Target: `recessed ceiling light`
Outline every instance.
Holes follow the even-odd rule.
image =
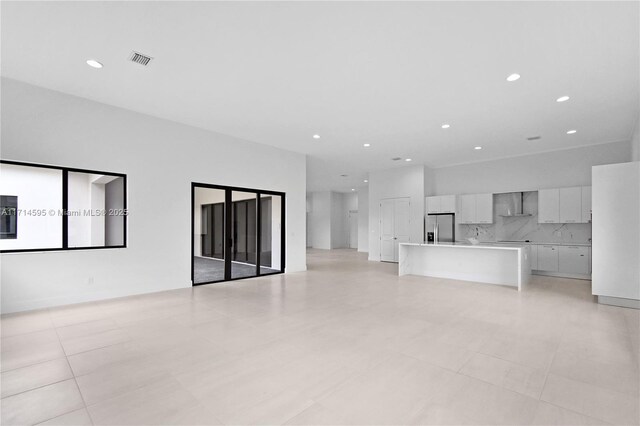
[[[353,189],[352,187],[351,191],[355,191],[354,187]]]
[[[566,96],[562,96],[560,97],[555,101],[560,102],[564,102],[570,99],[570,97],[565,95]]]
[[[365,178],[364,183],[368,183],[368,180],[366,179]]]
[[[441,128],[443,129],[447,129],[450,128],[450,124],[445,124],[447,123],[443,124],[442,124]]]
[[[405,159],[406,162],[410,162],[413,160],[410,158]]]
[[[510,75],[509,75],[506,80],[509,82],[513,82],[518,80],[522,76],[518,75],[520,74],[514,73]]]
[[[481,150],[483,148],[481,146],[477,146],[473,149],[477,150]]]
[[[365,147],[369,147],[372,146],[368,143],[364,143],[363,146]]]
[[[94,68],[99,69],[103,67],[103,64],[95,60],[91,59],[86,61],[87,65],[88,65]]]
[[[316,134],[314,134],[313,137],[315,139],[320,139],[320,135]]]
[[[565,133],[569,134],[574,134],[578,131],[576,130],[570,130]]]

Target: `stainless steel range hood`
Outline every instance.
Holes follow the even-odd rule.
[[[510,197],[509,203],[506,214],[502,214],[498,216],[505,217],[528,217],[532,216],[532,214],[524,212],[524,192],[515,192],[513,193],[509,193]]]

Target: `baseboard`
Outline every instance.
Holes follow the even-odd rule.
[[[576,274],[556,272],[533,270],[532,270],[531,274],[535,275],[548,276],[554,277],[565,278],[585,280],[591,280],[591,275]]]
[[[640,309],[640,300],[614,297],[606,296],[597,296],[598,303],[602,304],[635,309]]]

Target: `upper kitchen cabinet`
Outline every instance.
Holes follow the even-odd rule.
[[[560,223],[578,223],[582,222],[582,187],[570,187],[559,189],[559,215]]]
[[[479,223],[484,224],[488,224],[493,223],[493,194],[489,193],[490,194],[469,194],[459,196],[459,209],[458,222],[462,224],[475,224]]]
[[[428,214],[437,213],[456,213],[456,195],[444,195],[442,196],[434,196],[426,197],[426,209]]]
[[[475,194],[468,194],[464,195],[459,195],[459,207],[458,222],[462,224],[470,224],[475,223],[476,211],[476,203]]]
[[[426,205],[426,209],[427,213],[440,213],[441,204],[440,197],[438,196],[430,196],[425,198]]]
[[[538,191],[538,223],[589,223],[591,220],[591,187],[569,187],[557,189],[542,189]]]
[[[445,196],[440,196],[441,212],[444,213],[455,213],[456,211],[456,196],[454,195],[443,195]]]
[[[487,194],[476,194],[476,223],[486,224],[493,223],[493,196],[492,192]]]
[[[538,223],[559,223],[560,219],[559,208],[560,205],[559,200],[559,189],[542,189],[538,191]]]
[[[581,223],[591,223],[592,193],[592,187],[590,186],[580,188],[582,189],[581,217]]]

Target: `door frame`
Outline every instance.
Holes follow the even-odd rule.
[[[281,274],[285,272],[286,260],[286,244],[285,240],[286,234],[285,230],[286,226],[285,222],[286,218],[286,193],[277,191],[219,185],[196,182],[191,182],[191,204],[190,209],[191,215],[190,219],[191,223],[191,256],[190,260],[191,268],[191,281],[193,286],[222,282],[232,281],[263,276]],[[221,280],[198,283],[194,283],[194,259],[195,255],[194,246],[195,226],[194,213],[195,192],[196,188],[205,188],[225,191],[224,222],[225,235],[224,238],[224,254],[225,278]],[[231,219],[232,201],[232,191],[243,192],[247,192],[256,194],[257,215],[256,224],[256,276],[247,277],[231,278],[231,264],[232,262],[230,254],[232,243],[230,238],[232,225]],[[261,273],[261,195],[281,196],[281,203],[280,252],[281,254],[279,271],[266,274]]]

